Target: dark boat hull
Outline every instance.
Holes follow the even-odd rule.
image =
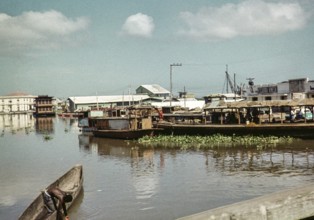
[[[128,140],[137,139],[141,138],[145,136],[151,136],[156,135],[156,131],[157,132],[161,129],[140,129],[138,130],[97,130],[93,131],[93,135],[96,137],[100,137],[118,139],[124,139]]]
[[[73,198],[72,202],[66,204],[67,210],[72,204],[78,196],[82,189],[83,185],[83,170],[82,165],[76,165],[50,185],[46,188],[57,187],[66,192],[71,194]],[[55,220],[57,214],[55,210],[52,214],[48,213],[46,207],[45,209],[42,193],[40,193],[37,197],[27,208],[19,218],[19,220]]]
[[[288,124],[254,125],[195,125],[179,124],[165,123],[161,123],[156,126],[162,129],[164,134],[182,135],[211,135],[215,134],[232,135],[265,135],[284,136],[288,136],[297,138],[310,139],[314,139],[314,124]]]

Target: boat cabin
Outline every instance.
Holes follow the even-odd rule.
[[[149,129],[153,127],[152,117],[152,113],[154,109],[150,107],[130,107],[121,109],[117,108],[113,109],[109,109],[104,112],[103,116],[99,117],[89,117],[88,122],[88,126],[96,129],[94,130],[130,130]]]

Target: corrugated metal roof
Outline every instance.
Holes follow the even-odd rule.
[[[314,106],[314,99],[295,99],[293,100],[283,100],[263,101],[246,101],[230,102],[228,103],[221,101],[217,104],[219,105],[211,106],[206,105],[206,109],[215,108],[237,108],[256,107],[274,107],[289,106],[293,107],[294,106]]]
[[[121,101],[127,102],[132,101],[139,101],[144,100],[150,98],[148,95],[114,95],[112,96],[85,96],[69,97],[69,99],[73,101],[76,104],[80,104],[99,103],[106,103],[123,102]]]
[[[170,93],[169,91],[157,84],[154,84],[150,85],[142,85],[140,86],[146,89],[155,94],[159,94]]]

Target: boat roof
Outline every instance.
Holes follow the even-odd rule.
[[[291,100],[283,100],[263,101],[244,101],[232,102],[228,102],[220,101],[214,105],[210,105],[206,107],[206,109],[223,108],[238,108],[257,107],[285,107],[304,106],[314,106],[314,99],[295,99]]]
[[[216,93],[212,94],[208,94],[207,96],[204,97],[213,98],[223,98],[223,97],[227,98],[231,98],[238,97],[236,98],[241,97],[237,94],[233,93]]]

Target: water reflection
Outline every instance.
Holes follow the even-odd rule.
[[[288,145],[278,145],[273,148],[268,148],[261,150],[254,147],[223,147],[212,150],[201,151],[197,152],[204,155],[205,160],[204,162],[207,172],[211,172],[213,168],[220,172],[228,172],[228,175],[244,172],[259,175],[261,171],[265,174],[278,175],[284,174],[295,175],[311,175],[314,170],[314,150],[311,146],[311,142],[301,141],[296,141]],[[108,155],[118,157],[131,157],[130,165],[135,176],[143,176],[140,178],[145,178],[145,176],[155,172],[156,162],[162,169],[165,165],[165,155],[171,155],[172,158],[175,158],[178,151],[174,150],[169,150],[154,148],[143,148],[135,142],[101,138],[97,138],[90,136],[79,135],[79,140],[80,148],[88,152],[92,152],[96,153],[100,156]],[[155,161],[157,155],[159,155],[158,162]],[[148,183],[150,181],[144,180]]]
[[[122,161],[130,162],[131,172],[131,181],[134,188],[136,192],[136,197],[143,206],[142,209],[143,210],[151,209],[153,207],[146,207],[147,202],[146,204],[145,200],[150,199],[157,191],[159,183],[159,176],[155,166],[154,157],[155,151],[152,149],[145,149],[139,148],[136,142],[102,138],[96,138],[92,136],[79,135],[79,145],[82,150],[92,153],[96,153],[100,156],[108,156],[120,158],[130,158]]]
[[[223,172],[227,171],[231,173],[242,172],[262,172],[275,175],[288,174],[294,175],[297,173],[305,175],[313,173],[314,163],[314,150],[305,145],[297,147],[297,143],[295,143],[290,146],[278,146],[274,149],[270,149],[258,150],[253,147],[249,149],[245,148],[225,148],[209,151],[204,153],[205,157],[205,164],[208,166],[214,165],[219,171]],[[214,164],[209,164],[212,159]]]
[[[36,127],[36,133],[41,134],[53,134],[54,132],[54,118],[50,117],[38,117],[40,118],[36,118],[35,129]]]
[[[105,156],[105,155],[109,156],[124,157],[126,156],[131,157],[133,153],[132,152],[134,149],[135,151],[137,147],[135,142],[129,141],[118,140],[114,139],[98,138],[92,136],[80,134],[78,137],[79,139],[79,145],[80,149],[86,151],[84,152],[96,153],[101,156]]]
[[[156,173],[156,167],[154,163],[154,152],[152,149],[146,150],[140,150],[137,148],[133,148],[131,152],[132,161],[131,164],[132,182],[135,189],[137,193],[136,198],[140,200],[150,199],[156,193],[159,183],[159,176],[157,171]],[[145,207],[146,210],[151,207]]]
[[[23,132],[27,133],[33,130],[34,130],[34,122],[35,120],[32,114],[0,114],[0,128],[2,137],[6,132],[14,133],[12,134]]]
[[[27,134],[34,131],[39,134],[50,134],[54,133],[54,118],[50,117],[35,118],[32,114],[4,114],[0,115],[0,124],[1,136],[4,136],[6,132],[9,132],[13,134],[24,132]]]

